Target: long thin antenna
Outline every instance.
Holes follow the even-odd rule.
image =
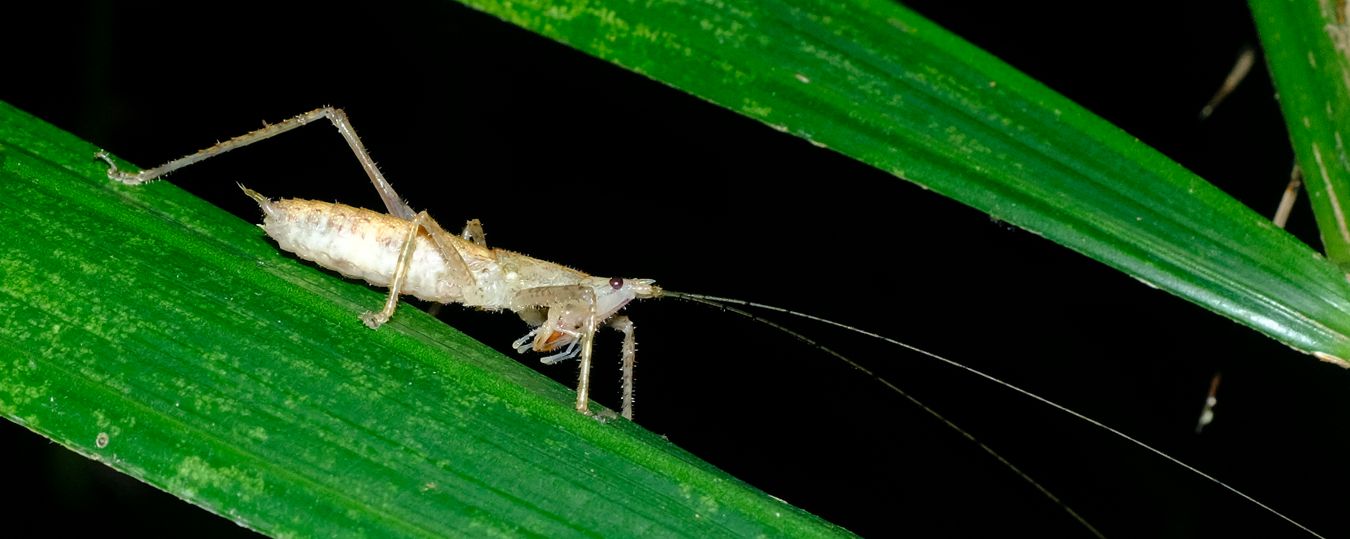
[[[966,431],[897,386],[847,357],[801,334],[762,317],[730,306],[729,304],[768,310],[815,321],[879,340],[923,355],[987,380],[1030,398],[1106,431],[1218,485],[1314,537],[1321,539],[1323,536],[1280,512],[1216,478],[1112,427],[1015,385],[937,354],[880,334],[817,316],[767,304],[701,294],[663,290],[662,295],[711,307],[744,316],[781,331],[803,342],[816,347],[875,379],[933,416],[984,450],[1061,507],[1096,536],[1104,537],[1101,533],[1061,500],[998,453]]]
[[[1106,538],[1103,534],[1083,517],[1049,490],[992,448],[982,442],[973,435],[918,399],[891,382],[844,355],[800,333],[752,313],[719,302],[727,302],[747,305],[753,307],[765,307],[757,304],[708,296],[663,290],[662,295],[700,304],[749,318],[790,335],[794,338],[837,358],[855,369],[860,371],[876,380],[918,407],[983,450],[1061,508],[1097,538]],[[792,311],[781,310],[795,315]]]

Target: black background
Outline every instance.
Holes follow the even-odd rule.
[[[654,278],[667,287],[779,304],[875,330],[976,367],[1114,426],[1206,471],[1328,536],[1345,535],[1346,434],[1348,374],[1078,255],[891,176],[448,1],[353,7],[317,3],[99,3],[5,7],[0,98],[146,167],[324,104],[343,107],[399,193],[453,230],[466,218],[482,218],[491,244],[599,273]],[[669,301],[636,303],[627,310],[639,327],[638,422],[749,483],[860,534],[1087,536],[1063,512],[973,445],[861,374],[768,329],[701,308]],[[1244,45],[1257,45],[1250,19],[1242,3],[1082,3],[1067,11],[1051,2],[906,3],[1115,123],[1266,215],[1273,212],[1293,161],[1272,89],[1262,65],[1208,121],[1196,117]],[[1110,536],[1296,536],[1295,529],[1213,484],[1060,413],[917,355],[793,320],[793,325],[857,358],[957,422],[1032,475]],[[0,505],[4,525],[19,533],[246,535],[250,533],[3,421],[4,487],[20,499]],[[171,181],[253,222],[258,211],[232,184],[240,180],[269,195],[335,200],[379,209],[380,203],[339,137],[328,127],[312,127],[176,174]],[[440,317],[501,350],[526,329],[517,319],[448,307]],[[1200,436],[1192,430],[1212,374],[1223,371],[1217,420]],[[603,366],[596,374],[598,400],[616,406],[617,376]],[[520,360],[571,386],[576,364],[543,367],[530,355]],[[1303,239],[1317,245],[1306,203],[1299,205],[1291,227]],[[617,356],[618,337],[606,335],[596,353]]]

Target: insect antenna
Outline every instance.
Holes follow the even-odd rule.
[[[1280,512],[1232,486],[1168,454],[1103,423],[1015,385],[937,354],[880,334],[814,315],[771,305],[737,299],[667,290],[662,289],[661,295],[698,304],[745,317],[783,332],[800,341],[832,356],[879,382],[932,416],[983,450],[1061,508],[1098,538],[1105,536],[1059,498],[996,451],[941,414],[868,368],[832,349],[802,334],[763,317],[736,307],[740,306],[766,310],[806,319],[838,328],[885,342],[909,350],[989,381],[1092,425],[1146,450],[1225,489],[1314,537],[1324,537]]]

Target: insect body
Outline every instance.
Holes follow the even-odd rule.
[[[488,310],[514,311],[535,328],[512,345],[519,351],[553,352],[541,359],[546,365],[579,356],[581,361],[576,410],[589,414],[589,379],[594,333],[602,322],[624,332],[622,416],[632,418],[632,377],[635,349],[632,322],[616,313],[632,300],[661,295],[653,280],[595,277],[566,267],[513,252],[486,247],[481,224],[471,219],[459,237],[448,233],[424,212],[414,212],[397,194],[374,165],[340,109],[322,108],[216,145],[162,166],[134,174],[121,172],[106,154],[97,155],[109,164],[109,177],[127,184],[139,184],[223,152],[280,134],[324,117],[330,120],[349,142],[390,211],[384,214],[341,204],[295,199],[272,200],[241,185],[245,193],[259,203],[264,215],[263,229],[285,250],[351,277],[389,288],[389,295],[382,311],[362,313],[361,320],[371,328],[377,328],[392,317],[403,293],[436,303],[456,303]]]
[[[264,214],[263,229],[285,250],[351,277],[389,288],[389,295],[381,311],[364,313],[359,317],[369,328],[377,328],[392,317],[403,293],[436,303],[456,303],[487,310],[511,310],[534,327],[512,345],[519,351],[550,353],[541,360],[550,364],[577,356],[581,360],[576,409],[588,414],[589,375],[595,331],[602,322],[623,332],[623,416],[632,418],[632,381],[635,347],[632,322],[616,313],[634,299],[667,296],[704,304],[758,320],[815,346],[858,369],[915,404],[985,450],[1007,468],[1058,505],[1094,535],[1101,535],[1095,528],[1036,481],[966,431],[863,366],[791,330],[738,309],[736,305],[770,310],[827,324],[902,347],[992,381],[1116,435],[1213,482],[1315,536],[1314,532],[1245,494],[1121,432],[1006,382],[942,357],[871,332],[804,313],[741,300],[662,290],[652,280],[596,277],[554,263],[487,246],[480,222],[471,219],[459,236],[448,233],[424,212],[414,212],[381,175],[340,109],[322,108],[235,138],[155,168],[135,173],[121,172],[106,154],[97,155],[109,164],[108,177],[126,184],[144,183],[191,164],[322,119],[328,119],[346,139],[387,207],[387,214],[340,204],[296,199],[273,200],[242,186],[244,192],[258,203]]]

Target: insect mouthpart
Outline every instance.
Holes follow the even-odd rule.
[[[543,339],[537,338],[542,328],[535,328],[524,336],[512,343],[512,347],[519,353],[524,353],[532,350],[536,352],[552,352],[565,345],[566,347],[561,352],[539,359],[542,363],[551,365],[576,356],[581,351],[578,347],[579,341],[576,336],[563,331],[550,330]]]
[[[631,279],[622,283],[633,291],[635,298],[653,298],[662,296],[662,289],[656,285],[654,279]]]

